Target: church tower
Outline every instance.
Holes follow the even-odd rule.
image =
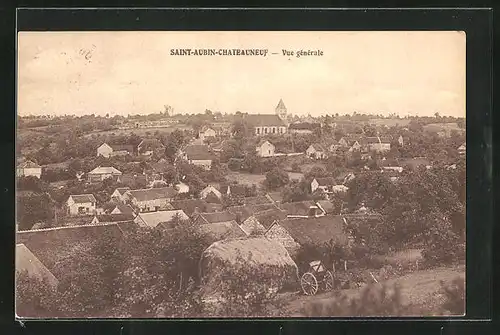
[[[282,99],[281,98],[275,110],[276,116],[277,114],[280,118],[281,119],[286,122],[287,118],[287,110]]]

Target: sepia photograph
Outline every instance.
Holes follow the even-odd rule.
[[[464,31],[25,31],[17,33],[17,67],[15,309],[19,319],[110,318],[271,318],[464,316],[466,312],[466,36]]]

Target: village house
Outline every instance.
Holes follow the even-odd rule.
[[[271,157],[275,155],[275,147],[273,144],[266,140],[262,140],[257,144],[256,149],[257,156],[262,157]]]
[[[126,192],[126,199],[132,203],[134,207],[138,208],[140,212],[145,212],[158,211],[167,208],[171,208],[169,202],[173,200],[177,192],[174,188],[170,187],[164,187],[162,188],[154,188],[146,189],[130,190]]]
[[[341,147],[348,148],[348,152],[350,152],[361,151],[363,147],[363,141],[361,137],[343,137],[338,141],[338,145]]]
[[[177,216],[180,220],[189,220],[189,217],[181,210],[163,210],[165,211],[160,211],[145,213],[140,213],[135,217],[134,222],[141,227],[157,228],[162,228],[162,224],[167,224],[164,226],[168,226],[168,223],[172,221]]]
[[[137,147],[137,153],[140,155],[145,156],[149,156],[153,154],[155,152],[160,152],[164,151],[165,147],[164,146],[159,140],[155,139],[145,139],[140,142]]]
[[[316,143],[312,144],[307,148],[306,153],[307,156],[316,159],[326,159],[327,157],[327,152],[324,147],[320,144],[319,143]]]
[[[113,214],[111,215],[118,214],[134,214],[134,210],[128,205],[123,204],[119,203],[120,204],[116,204],[116,206],[112,209],[110,210],[108,214]]]
[[[295,123],[293,123],[289,125],[288,132],[292,134],[296,134],[305,135],[313,134],[314,130],[321,129],[321,124],[317,123],[299,122]]]
[[[332,202],[328,200],[320,200],[316,202],[316,204],[325,214],[326,215],[330,215],[337,214],[338,210],[337,210]]]
[[[229,196],[229,195],[242,198],[242,197],[246,197],[247,193],[247,188],[245,185],[239,184],[228,184],[224,185],[221,185],[219,190],[222,195],[226,195]]]
[[[66,206],[68,215],[72,216],[83,215],[92,215],[96,213],[96,200],[93,194],[82,194],[80,195],[70,195],[66,202]]]
[[[15,266],[16,274],[25,273],[30,277],[47,283],[53,288],[57,287],[59,283],[58,279],[54,276],[40,260],[23,244],[19,243],[20,244],[16,244],[15,257]]]
[[[247,235],[235,221],[230,221],[228,222],[221,222],[205,224],[199,226],[200,231],[204,236],[208,243],[215,243],[215,242],[228,239],[245,238]]]
[[[465,155],[466,153],[466,143],[464,143],[457,149],[460,155]]]
[[[200,213],[193,218],[195,223],[200,224],[208,224],[228,222],[236,222],[236,215],[228,211],[220,211],[222,212]]]
[[[222,193],[215,187],[213,185],[209,185],[200,191],[200,198],[202,199],[206,199],[207,202],[213,202],[217,203],[221,201],[222,197]]]
[[[237,223],[241,224],[243,222],[251,216],[262,212],[271,210],[276,211],[281,211],[275,204],[269,203],[264,204],[243,205],[227,207],[227,211],[235,215]]]
[[[38,178],[40,178],[42,173],[42,167],[32,161],[28,160],[27,160],[17,166],[17,176],[20,177],[25,177],[32,176]]]
[[[134,220],[136,216],[132,213],[124,214],[126,213],[122,213],[120,214],[103,214],[95,215],[92,221],[91,220],[91,224],[106,223],[110,223],[115,222],[113,223],[122,222],[130,222]]]
[[[267,232],[265,236],[270,239],[280,243],[286,248],[295,248],[295,244],[291,243],[291,238],[297,244],[301,246],[305,246],[322,247],[326,243],[332,242],[342,244],[347,244],[349,240],[348,236],[344,232],[344,222],[341,216],[325,216],[318,218],[296,218],[283,220],[276,224]],[[278,228],[273,228],[280,225],[286,232]]]
[[[282,192],[270,192],[266,194],[266,196],[269,200],[270,202],[278,205],[283,201],[283,197],[281,193]]]
[[[391,146],[391,142],[390,138],[386,137],[382,137],[376,136],[378,137],[368,137],[365,139],[367,146],[368,151],[375,151],[381,153],[385,152],[390,151]]]
[[[320,217],[326,215],[316,204],[314,201],[307,200],[307,201],[294,202],[281,204],[280,209],[284,211],[288,218],[297,218]]]
[[[400,146],[404,146],[404,139],[402,135],[401,134],[398,138],[398,143]]]
[[[182,200],[171,201],[170,204],[174,210],[182,210],[190,217],[191,217],[200,213],[206,213],[215,212],[215,209],[218,207],[208,203],[201,199],[188,199]]]
[[[119,177],[122,176],[122,172],[113,167],[102,167],[100,166],[87,173],[87,177],[89,182],[93,183],[94,182],[101,182],[107,178],[111,178],[117,181]]]
[[[311,183],[311,192],[313,193],[318,189],[322,190],[325,194],[329,195],[333,192],[332,187],[336,185],[337,184],[335,178],[329,177],[325,177],[327,178],[314,178]]]
[[[130,187],[122,187],[115,189],[111,195],[111,199],[117,201],[123,202],[126,200],[125,193],[130,190]]]
[[[207,170],[210,170],[214,156],[210,151],[209,146],[205,145],[189,145],[184,148],[181,153],[182,157],[186,160],[191,164],[202,167]]]
[[[283,246],[291,255],[295,255],[300,248],[300,244],[298,244],[286,229],[282,226],[281,226],[279,222],[274,222],[270,228],[265,232],[264,237],[271,241],[276,242]]]
[[[115,156],[134,155],[136,152],[136,148],[134,145],[122,144],[110,144],[104,143],[98,147],[97,150],[97,156],[102,156],[106,158],[112,157]]]
[[[210,127],[206,127],[206,126],[201,128],[198,134],[198,137],[202,143],[206,140],[212,138],[212,139],[216,137],[217,136],[217,132],[213,129]]]
[[[245,231],[246,236],[251,236],[264,235],[267,230],[266,229],[257,219],[254,215],[252,215],[241,223],[240,226],[241,230]]]

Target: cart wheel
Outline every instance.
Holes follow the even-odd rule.
[[[317,293],[318,289],[318,283],[315,277],[312,273],[308,272],[301,277],[301,286],[305,295],[314,295]]]
[[[334,289],[335,287],[335,282],[333,274],[331,271],[326,271],[324,279],[325,285],[325,289],[326,291],[330,291]]]

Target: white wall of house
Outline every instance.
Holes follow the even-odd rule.
[[[37,168],[36,167],[32,168],[18,168],[17,171],[18,176],[23,176],[27,177],[29,176],[33,176],[37,178],[40,178],[42,173],[42,169],[41,167]]]
[[[313,132],[312,130],[308,129],[290,129],[289,132],[293,134],[299,134],[303,135],[312,134]]]
[[[94,202],[80,203],[76,203],[71,199],[73,198],[69,198],[67,202],[67,204],[68,214],[72,216],[85,215],[89,215],[96,214],[96,205]]]
[[[97,156],[104,156],[102,157],[108,158],[112,155],[113,151],[113,149],[107,144],[105,143],[98,147],[97,152]]]
[[[165,208],[168,202],[169,202],[173,199],[161,198],[163,199],[156,199],[144,201],[138,201],[135,199],[131,200],[133,204],[138,207],[141,212],[148,212],[155,211],[159,209]]]
[[[215,137],[217,135],[216,131],[210,128],[209,128],[204,131],[199,133],[199,137],[201,141],[206,141],[204,140],[210,137]]]
[[[255,135],[278,134],[283,134],[287,132],[287,130],[286,126],[257,126],[259,127],[254,127],[254,131]]]
[[[256,148],[257,155],[261,157],[271,157],[275,155],[275,146],[269,142],[267,141],[260,145],[262,146]]]
[[[373,143],[371,144],[370,145],[370,150],[376,151],[379,152],[385,152],[390,151],[391,146],[390,143]]]
[[[312,183],[311,181],[311,192],[313,193],[318,189],[319,185],[319,184],[316,179],[313,179]]]
[[[211,168],[212,160],[189,160],[189,164],[190,162],[191,164],[205,168],[207,170],[209,170]]]

